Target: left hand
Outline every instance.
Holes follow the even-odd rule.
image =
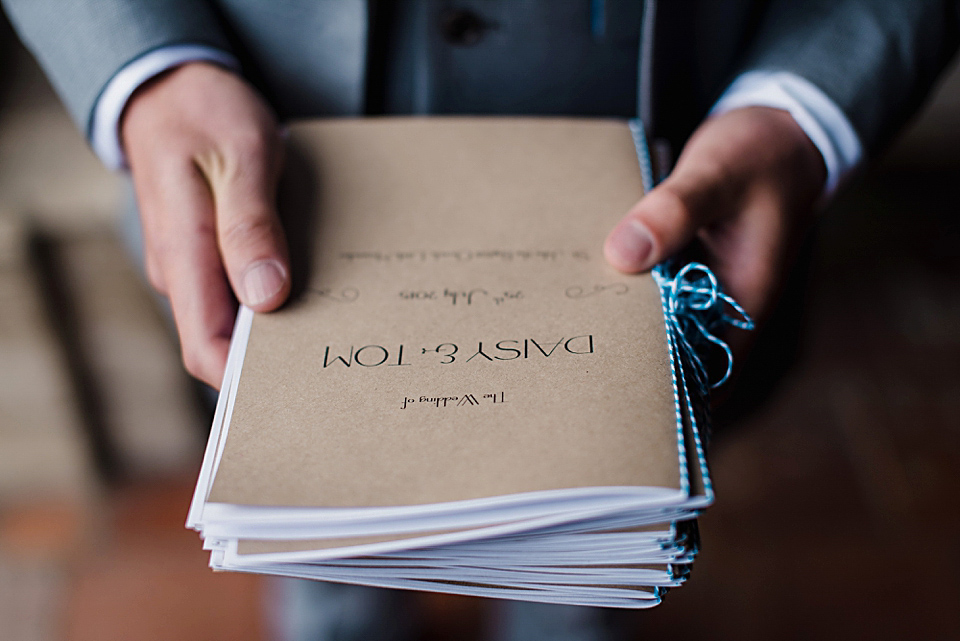
[[[734,110],[705,120],[686,144],[671,175],[636,204],[607,237],[604,249],[608,262],[617,269],[629,273],[644,271],[685,248],[696,237],[705,253],[705,262],[713,270],[727,293],[740,303],[754,319],[761,320],[768,314],[813,215],[813,211],[826,181],[826,168],[819,152],[788,112],[768,107],[749,107]]]

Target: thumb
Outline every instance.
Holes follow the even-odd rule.
[[[276,186],[279,173],[279,152],[261,150],[261,153],[240,154],[238,166],[210,178],[215,200],[218,241],[225,269],[233,290],[240,302],[259,312],[270,311],[280,306],[289,295],[291,283],[287,244],[275,205]]]
[[[677,171],[657,187],[642,198],[613,229],[605,241],[604,252],[609,263],[618,270],[629,273],[645,271],[681,250],[692,240],[699,228],[716,218],[722,209],[723,192],[720,181],[705,173],[690,174],[682,171],[682,166]]]

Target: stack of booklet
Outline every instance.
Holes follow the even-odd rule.
[[[673,300],[681,292],[665,272],[625,276],[606,265],[601,249],[605,236],[650,184],[641,129],[620,121],[449,118],[310,122],[293,126],[280,206],[291,240],[298,292],[284,309],[270,314],[239,313],[212,431],[187,524],[200,532],[214,568],[380,586],[557,603],[641,608],[658,603],[665,590],[683,583],[698,548],[694,516],[713,500],[698,427],[704,418]]]

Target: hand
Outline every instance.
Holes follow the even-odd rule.
[[[188,371],[217,389],[221,383],[238,300],[259,312],[274,310],[287,298],[290,288],[290,273],[285,240],[275,208],[275,192],[282,161],[282,147],[275,118],[261,97],[242,79],[228,71],[206,63],[189,63],[161,76],[136,91],[121,120],[121,137],[132,173],[144,230],[146,270],[152,286],[169,298],[179,334],[183,360]]]
[[[604,250],[610,264],[621,271],[632,273],[647,270],[686,247],[694,239],[698,239],[706,259],[727,293],[740,303],[753,318],[760,320],[768,313],[805,231],[825,182],[826,170],[820,153],[786,111],[764,107],[736,109],[705,121],[688,141],[671,175],[641,199],[607,237]]]

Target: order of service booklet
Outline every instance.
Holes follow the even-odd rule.
[[[280,210],[288,225],[296,281],[294,298],[278,312],[257,315],[244,307],[238,316],[219,402],[187,525],[200,531],[213,568],[371,585],[570,604],[643,608],[658,603],[665,590],[683,582],[697,549],[695,514],[713,500],[699,432],[704,405],[692,388],[688,354],[680,348],[668,273],[625,275],[609,267],[601,253],[605,235],[649,187],[649,170],[641,128],[625,121],[521,118],[385,118],[303,122],[290,129],[288,167],[280,189]]]

